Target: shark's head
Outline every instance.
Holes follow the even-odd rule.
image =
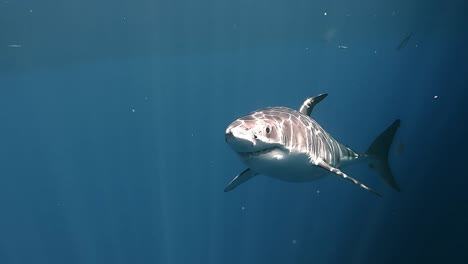
[[[282,148],[282,139],[281,132],[275,120],[261,115],[255,115],[251,114],[243,117],[236,120],[227,127],[225,134],[226,141],[231,147],[235,151],[244,157],[249,156],[256,156],[263,155]]]

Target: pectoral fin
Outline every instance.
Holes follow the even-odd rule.
[[[345,179],[349,180],[355,184],[360,186],[360,187],[365,189],[375,194],[380,197],[381,197],[381,195],[369,187],[363,184],[357,180],[347,175],[337,168],[335,168],[331,166],[322,160],[321,159],[316,161],[315,160],[314,164],[327,170]]]
[[[251,178],[258,174],[250,169],[251,168],[248,168],[232,179],[230,183],[228,184],[224,190],[224,192],[227,192],[232,190],[238,186],[239,185],[245,182]]]

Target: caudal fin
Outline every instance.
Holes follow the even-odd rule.
[[[366,152],[366,156],[373,158],[370,165],[371,168],[375,169],[384,180],[390,186],[397,191],[401,191],[397,184],[394,178],[390,167],[388,161],[388,156],[389,150],[393,141],[394,136],[396,133],[401,121],[397,119],[384,131],[374,140]]]

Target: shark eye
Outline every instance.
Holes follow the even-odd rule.
[[[266,132],[268,135],[271,131],[270,127],[266,127]]]

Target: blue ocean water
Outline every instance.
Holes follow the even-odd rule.
[[[464,1],[312,1],[300,0],[244,1],[209,0],[137,1],[16,1],[0,1],[0,184],[0,263],[74,264],[129,263],[244,263],[467,263],[468,207],[466,161],[467,34]],[[237,118],[256,109],[268,106],[299,107],[304,99],[321,93],[330,94],[314,111],[314,118],[338,140],[358,151],[364,151],[375,137],[398,117],[403,121],[390,153],[390,162],[401,192],[394,192],[365,163],[347,168],[346,172],[384,195],[381,199],[333,175],[314,182],[297,184],[282,182],[266,177],[256,177],[228,193],[222,192],[227,183],[246,167],[224,141],[225,127]],[[412,33],[404,47],[396,48]]]

